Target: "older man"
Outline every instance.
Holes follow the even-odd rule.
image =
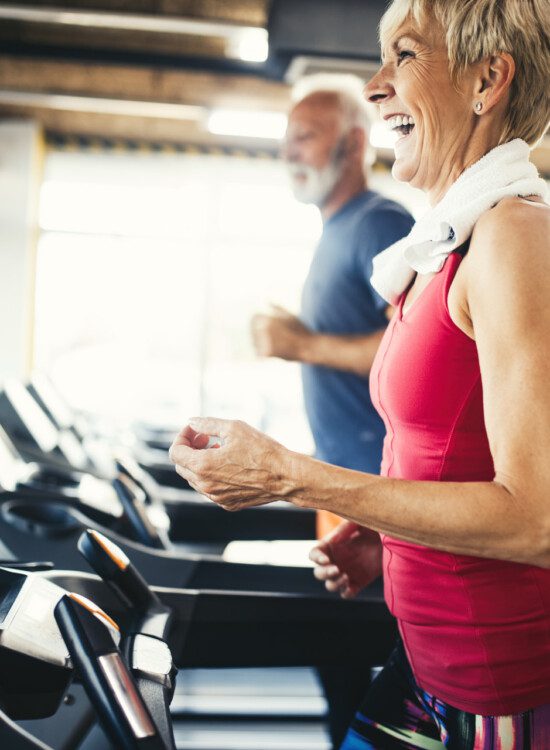
[[[305,405],[316,448],[316,456],[323,461],[361,471],[379,474],[384,427],[370,400],[368,382],[369,371],[387,323],[387,304],[370,286],[373,257],[409,232],[414,220],[403,207],[368,188],[365,165],[368,145],[368,119],[360,81],[348,76],[311,76],[301,84],[299,96],[290,112],[283,156],[287,164],[295,197],[301,202],[315,204],[321,212],[323,229],[303,291],[301,316],[297,318],[281,308],[275,308],[272,315],[256,315],[251,323],[257,354],[301,362]],[[343,669],[320,672],[330,706],[330,726],[334,747],[338,747],[365,687],[364,677]],[[323,536],[339,519],[323,511],[318,517],[318,536]]]
[[[387,322],[387,304],[370,286],[373,257],[409,232],[414,220],[403,207],[368,188],[365,166],[368,143],[368,120],[360,85],[354,85],[353,77],[329,75],[306,78],[306,92],[295,104],[290,113],[283,155],[288,167],[295,196],[299,201],[316,205],[322,214],[323,230],[303,291],[300,319],[279,308],[270,315],[257,315],[253,320],[253,336],[258,354],[302,362],[304,396],[307,414],[315,442],[317,458],[327,462],[356,470],[379,473],[381,458],[381,446],[384,434],[383,423],[371,404],[367,376]]]

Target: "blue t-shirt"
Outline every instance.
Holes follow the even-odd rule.
[[[301,319],[307,327],[316,332],[347,335],[367,335],[388,325],[385,315],[387,304],[370,286],[373,257],[409,232],[414,221],[405,208],[373,191],[368,190],[353,198],[326,222],[303,289]],[[368,378],[331,368],[304,364],[301,369],[306,410],[316,447],[316,457],[326,462],[357,470],[379,474],[384,433],[383,423],[370,401]]]

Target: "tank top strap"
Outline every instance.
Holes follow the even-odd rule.
[[[436,277],[428,286],[431,290],[425,289],[420,296],[424,296],[425,292],[427,297],[439,294],[442,295],[440,300],[448,316],[447,302],[447,298],[450,287],[459,266],[469,249],[470,243],[470,238],[469,238],[446,257],[443,267]],[[413,285],[415,280],[414,277],[400,296],[396,306],[398,311],[398,319],[402,319],[403,315],[403,306],[408,293]],[[437,292],[438,288],[441,291]],[[413,303],[415,305],[416,299]]]
[[[464,258],[467,253],[469,249],[470,243],[471,238],[469,237],[468,239],[452,252],[459,254],[462,258]]]
[[[438,304],[443,308],[445,317],[450,319],[450,313],[448,307],[448,297],[450,288],[460,265],[467,253],[470,245],[470,238],[469,238],[457,248],[447,257],[441,273],[441,280],[439,284],[440,291]]]

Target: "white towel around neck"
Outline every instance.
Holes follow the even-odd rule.
[[[504,198],[510,196],[538,196],[546,199],[548,190],[545,182],[538,175],[537,169],[529,160],[530,149],[527,143],[520,139],[515,139],[492,150],[462,173],[439,202],[414,224],[409,234],[389,247],[374,258],[371,283],[378,293],[391,304],[395,304],[414,278],[415,273],[426,274],[440,271],[447,256],[469,238],[480,216]]]

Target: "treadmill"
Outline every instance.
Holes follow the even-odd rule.
[[[193,552],[193,546],[174,545],[152,524],[150,515],[143,512],[144,502],[142,494],[127,492],[128,486],[119,483],[120,492],[104,498],[62,492],[59,488],[45,487],[36,478],[36,466],[24,461],[0,428],[0,538],[18,559],[38,558],[52,561],[56,565],[78,570],[86,569],[76,549],[76,539],[85,528],[92,528],[113,538],[126,554],[134,559],[150,583],[157,585],[214,589],[289,591],[332,597],[313,576],[309,562],[297,565],[265,564],[231,561],[221,552]]]
[[[173,467],[166,454],[173,437],[166,431],[147,430],[143,427],[139,427],[136,442],[132,447],[132,451],[140,464],[158,483],[179,490],[183,487],[188,487],[187,483],[173,471]],[[34,373],[26,387],[31,396],[50,420],[59,430],[72,432],[83,444],[90,443],[97,447],[97,441],[91,441],[90,431],[84,419],[76,417],[70,408],[57,391],[50,380],[42,374]],[[107,453],[100,451],[102,458],[101,463],[105,466]]]
[[[0,393],[0,423],[23,460],[33,463],[39,470],[34,477],[31,489],[42,495],[48,487],[53,490],[52,500],[60,487],[64,494],[76,493],[81,500],[111,504],[115,509],[117,502],[111,485],[121,472],[127,475],[139,488],[145,492],[148,506],[155,506],[153,523],[161,524],[165,530],[169,529],[172,542],[193,545],[196,551],[221,551],[230,540],[314,539],[315,534],[315,513],[307,509],[298,509],[283,502],[246,510],[238,514],[229,514],[191,489],[169,489],[160,487],[150,475],[129,455],[121,452],[113,461],[114,471],[108,476],[98,471],[97,466],[88,471],[82,467],[92,465],[92,458],[82,458],[84,447],[75,436],[75,432],[57,427],[25,388],[16,381],[10,381]],[[61,449],[65,444],[76,445],[76,450],[70,453]],[[76,463],[72,463],[73,452]],[[118,486],[119,494],[124,490]]]
[[[294,594],[196,590],[147,586],[123,551],[97,532],[85,531],[78,540],[79,548],[98,575],[68,570],[50,570],[46,564],[12,563],[0,569],[0,607],[5,614],[0,627],[0,660],[13,668],[0,671],[0,746],[14,749],[35,747],[48,748],[28,735],[29,727],[47,734],[50,725],[56,725],[57,750],[90,750],[101,747],[157,748],[230,747],[226,745],[193,744],[188,734],[195,732],[197,742],[200,728],[182,722],[173,734],[167,707],[173,694],[174,665],[179,668],[298,666],[341,663],[351,658],[359,670],[381,663],[388,655],[394,638],[378,641],[375,625],[382,626],[388,635],[394,624],[381,602],[370,601],[366,620],[365,602],[298,596]],[[110,682],[98,678],[97,657],[117,650],[90,636],[86,649],[79,640],[90,623],[90,600],[121,626],[122,637],[115,676]],[[134,710],[140,699],[146,706],[141,715],[148,728],[143,737],[161,736],[157,744],[125,743],[133,721],[126,716],[116,686],[124,667],[134,682]],[[67,690],[74,666],[92,704],[96,707],[111,746],[90,720],[89,708]],[[295,746],[289,734],[282,745],[258,745],[258,739],[234,739],[233,750],[322,747],[317,734],[317,745],[308,744],[304,726]],[[79,601],[67,600],[65,590],[87,598],[87,612],[82,612]],[[71,656],[70,662],[52,623],[52,609]],[[29,719],[39,719],[55,712],[52,719],[32,725]],[[24,725],[14,725],[14,719],[27,720]],[[112,695],[97,696],[112,687]],[[223,734],[224,724],[216,724],[217,730]]]

